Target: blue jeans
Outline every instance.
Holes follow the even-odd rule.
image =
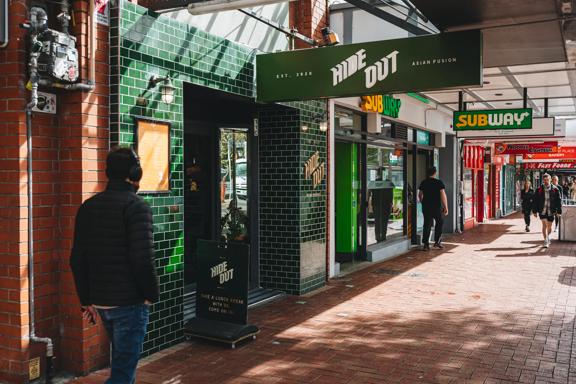
[[[109,384],[135,384],[136,368],[141,353],[143,341],[145,336],[149,315],[149,310],[148,305],[142,304],[123,306],[110,309],[97,309],[112,345],[111,377],[104,383]]]

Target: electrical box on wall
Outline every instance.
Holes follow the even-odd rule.
[[[54,80],[72,83],[76,82],[79,76],[78,65],[78,53],[75,45],[77,40],[73,36],[53,30],[48,29],[39,35],[38,40],[43,44],[38,60],[38,71],[40,76]]]

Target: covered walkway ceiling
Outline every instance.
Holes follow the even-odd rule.
[[[528,107],[534,108],[535,116],[543,116],[545,99],[548,98],[549,116],[576,118],[576,108],[574,100],[576,93],[576,67],[567,61],[567,40],[570,36],[576,8],[571,0],[411,0],[414,5],[442,32],[482,29],[484,38],[484,87],[464,89],[464,99],[468,109],[523,108],[524,89],[527,89]],[[453,110],[458,109],[458,90],[427,92],[425,96]]]

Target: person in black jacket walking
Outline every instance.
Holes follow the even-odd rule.
[[[521,201],[522,211],[524,215],[524,218],[526,226],[525,230],[528,232],[530,231],[530,217],[532,213],[532,210],[534,202],[534,191],[531,187],[531,183],[529,180],[525,180],[524,187],[521,191]]]
[[[539,215],[542,225],[542,232],[544,239],[544,247],[548,248],[550,244],[550,234],[552,231],[552,224],[556,215],[561,215],[562,211],[562,203],[559,190],[551,184],[551,179],[549,174],[544,174],[542,178],[543,183],[536,191],[532,211],[535,217]]]
[[[94,324],[99,314],[112,345],[111,375],[105,384],[131,384],[135,382],[136,368],[140,355],[148,321],[149,306],[159,298],[159,289],[155,265],[151,209],[145,201],[136,194],[143,172],[136,154],[131,148],[115,148],[107,155],[106,174],[109,180],[106,190],[86,200],[79,209],[76,217],[74,238],[70,261],[77,291],[85,318]]]

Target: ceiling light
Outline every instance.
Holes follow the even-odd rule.
[[[235,10],[245,8],[250,8],[269,4],[273,4],[283,2],[280,0],[212,0],[200,2],[192,3],[188,5],[188,12],[193,15],[199,15],[208,13],[212,13],[231,10]]]

